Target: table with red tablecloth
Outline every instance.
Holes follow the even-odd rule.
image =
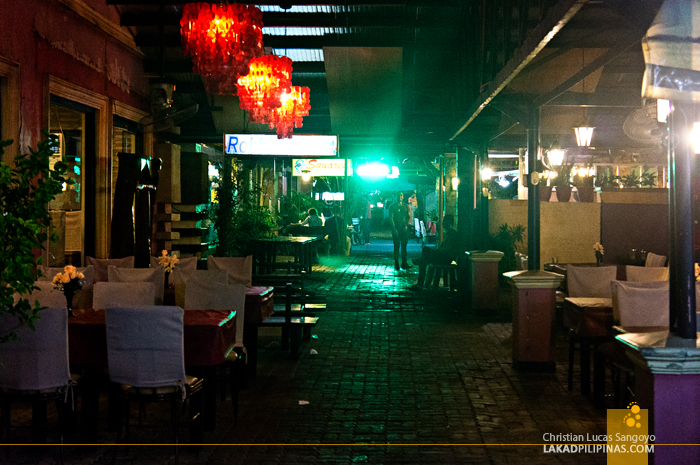
[[[215,367],[222,364],[235,343],[236,327],[235,312],[216,310],[185,311],[183,332],[185,365],[188,371],[194,370],[204,378],[204,392],[203,421],[205,429],[212,430],[215,425],[215,390],[214,375]],[[105,310],[77,310],[75,318],[69,318],[68,330],[69,334],[69,358],[71,365],[102,369],[107,366],[107,355]],[[88,390],[93,389],[84,398],[83,410],[87,410],[83,415],[84,422],[83,429],[88,435],[96,434],[97,422],[98,385],[93,385],[88,382]]]

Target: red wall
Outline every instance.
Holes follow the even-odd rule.
[[[20,149],[25,152],[28,146],[34,147],[45,124],[44,101],[47,75],[54,76],[136,108],[148,111],[148,80],[143,70],[143,59],[141,55],[105,33],[63,5],[53,0],[4,1],[0,18],[0,56],[20,64],[21,127]],[[107,6],[104,0],[84,0],[95,10],[116,24],[119,22],[119,15],[114,6]]]

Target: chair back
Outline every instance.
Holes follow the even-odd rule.
[[[669,326],[669,282],[659,282],[631,283],[623,281],[617,281],[611,287],[613,294],[613,312],[614,318],[619,318],[620,326]],[[618,317],[615,316],[617,306]]]
[[[108,282],[152,282],[154,285],[154,305],[162,305],[164,296],[164,286],[165,272],[163,267],[151,268],[135,268],[131,269],[108,266]]]
[[[235,284],[223,284],[214,282],[195,280],[188,280],[185,286],[185,300],[183,308],[187,311],[194,310],[219,310],[236,311],[236,339],[235,346],[239,347],[243,347],[243,334],[245,314],[246,286],[239,283]]]
[[[589,267],[567,265],[567,290],[569,297],[588,297],[611,298],[611,281],[616,280],[617,266]]]
[[[35,329],[31,330],[26,324],[17,329],[18,321],[14,316],[7,314],[0,317],[0,335],[4,335],[12,331],[18,333],[19,339],[0,344],[0,360],[2,364],[0,368],[0,385],[4,388],[22,390],[35,390],[50,389],[69,385],[71,379],[69,369],[68,350],[67,313],[64,300],[64,305],[60,307],[50,307],[40,312],[40,319],[35,322]]]
[[[180,269],[184,271],[193,271],[197,269],[197,263],[198,259],[195,255],[195,257],[178,258],[178,262],[175,266],[174,270]],[[150,266],[153,270],[153,268],[161,267],[159,261],[159,257],[150,256]]]
[[[648,267],[665,267],[667,257],[665,256],[659,255],[649,252],[646,257],[645,266]]]
[[[228,284],[228,272],[225,270],[200,270],[186,271],[175,268],[171,274],[170,281],[173,285],[175,293],[175,304],[181,308],[185,308],[185,284],[190,280],[196,280],[202,282],[209,282],[218,283],[223,285]]]
[[[211,270],[220,270],[224,269],[228,272],[229,284],[241,283],[248,287],[252,286],[252,268],[253,260],[252,255],[244,257],[216,257],[209,255],[207,259],[207,268]]]
[[[142,307],[115,307],[106,312],[106,328],[109,377],[112,382],[138,387],[184,386],[186,381],[184,359],[183,330],[184,326],[184,310],[175,306],[146,306]]]
[[[67,306],[67,302],[63,292],[54,288],[52,283],[48,281],[35,281],[34,285],[39,288],[34,290],[30,293],[21,295],[17,293],[13,293],[14,303],[16,304],[20,298],[26,298],[33,308],[37,299],[42,307],[61,307],[65,309]]]
[[[113,307],[134,307],[154,305],[155,285],[151,282],[130,282],[126,283],[118,282],[99,282],[94,285],[93,307],[96,309],[105,309]]]
[[[84,274],[84,279],[81,280],[82,288],[76,291],[73,300],[73,309],[93,308],[93,295],[94,273],[94,267],[91,265],[83,268],[77,268],[77,271]],[[47,281],[51,282],[56,274],[65,270],[59,267],[39,267],[42,275],[37,281]]]
[[[626,265],[626,281],[631,282],[665,281],[668,281],[669,277],[669,267],[634,266]]]
[[[87,266],[92,265],[94,268],[94,282],[104,282],[108,281],[108,266],[115,266],[119,268],[134,268],[134,256],[131,256],[118,259],[97,259],[86,255],[85,260]]]

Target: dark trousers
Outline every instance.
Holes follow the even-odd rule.
[[[360,222],[360,226],[363,239],[364,243],[369,243],[370,241],[370,229],[371,219],[365,218],[363,218]]]
[[[407,249],[408,235],[407,228],[398,228],[396,232],[392,231],[392,237],[394,245],[394,253],[395,265],[399,267],[399,253],[401,257],[401,265],[407,265]]]
[[[431,264],[434,265],[448,265],[453,261],[447,255],[433,247],[423,247],[419,266],[418,285],[423,286],[425,278],[427,266]]]

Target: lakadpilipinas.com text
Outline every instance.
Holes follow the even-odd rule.
[[[549,444],[543,444],[544,453],[650,453],[654,453],[654,445],[649,443],[655,440],[654,435],[626,435],[618,433],[614,435],[596,435],[558,434],[544,433],[543,438],[544,442]]]

